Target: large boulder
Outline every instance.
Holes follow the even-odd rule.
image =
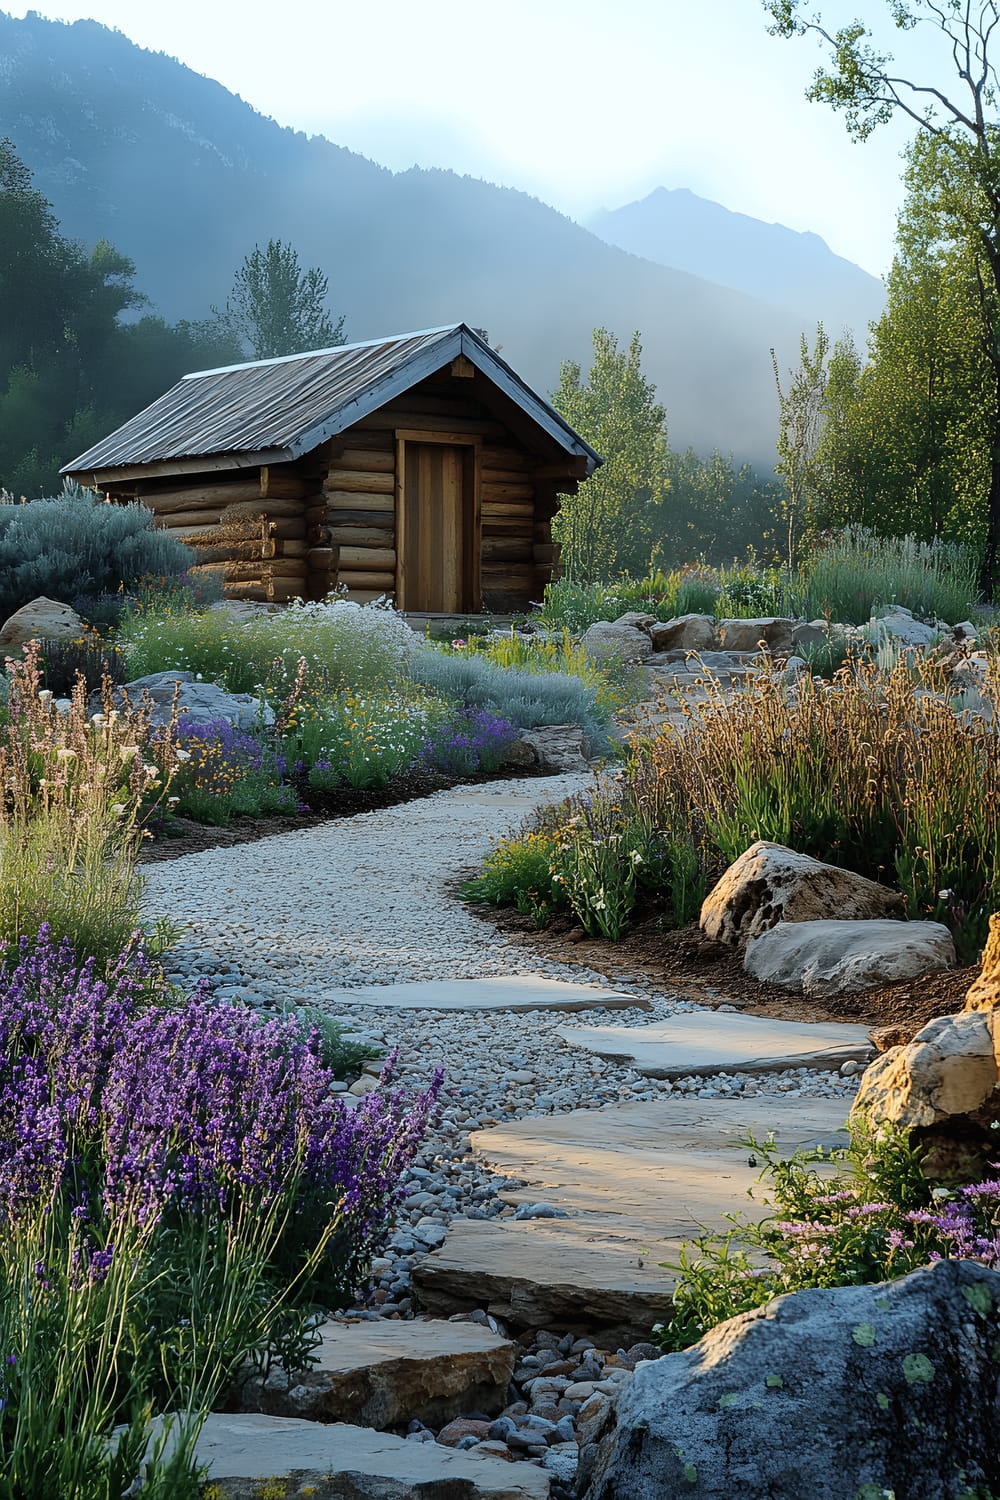
[[[756,652],[762,642],[772,654],[789,655],[795,650],[794,632],[794,621],[776,616],[752,619],[721,619],[718,628],[722,647],[725,651],[744,654]]]
[[[782,921],[747,944],[744,957],[745,972],[762,982],[788,988],[816,998],[893,983],[928,972],[953,967],[957,960],[951,933],[943,924],[921,921],[831,919],[815,921]]]
[[[915,618],[911,611],[895,604],[880,618],[873,623],[872,631],[878,641],[889,641],[905,648],[917,648],[922,650],[935,644],[939,638],[940,632],[936,627],[928,625]]]
[[[273,723],[273,711],[261,700],[249,694],[232,694],[212,683],[201,681],[191,671],[171,670],[153,674],[134,680],[115,690],[115,701],[122,705],[126,695],[134,709],[147,702],[151,709],[151,723],[166,724],[171,721],[176,698],[178,720],[195,724],[224,721],[244,730],[251,730],[259,725]]]
[[[664,622],[656,622],[648,628],[654,650],[660,652],[676,650],[699,652],[715,649],[718,643],[718,631],[714,618],[704,614],[689,613]]]
[[[935,1018],[906,1045],[895,1047],[876,1058],[863,1075],[851,1115],[876,1127],[884,1121],[909,1134],[912,1141],[922,1148],[921,1168],[927,1179],[954,1184],[979,1180],[997,1158],[997,1130],[1000,1126],[1000,1013],[991,1009]]]
[[[965,1011],[994,1009],[1000,1007],[1000,914],[993,914],[990,919],[988,937],[982,957],[980,974],[967,991],[964,1007]]]
[[[517,740],[530,754],[532,764],[545,774],[567,774],[577,772],[585,772],[590,769],[585,755],[583,729],[575,724],[541,726],[521,732]]]
[[[848,870],[826,864],[775,843],[759,840],[732,864],[706,898],[701,908],[700,925],[708,937],[731,946],[741,946],[781,922],[823,921],[833,913],[844,919],[880,919],[903,918],[905,906],[902,896]]]
[[[586,653],[592,660],[601,662],[615,659],[629,665],[643,662],[652,654],[653,645],[649,635],[645,630],[630,622],[628,616],[619,622],[599,621],[590,626],[581,639],[581,643]]]
[[[603,1412],[586,1413],[581,1454],[581,1500],[669,1500],[693,1495],[705,1500],[819,1500],[967,1500],[970,1495],[996,1494],[1000,1483],[1000,1424],[995,1420],[1000,1396],[1000,1275],[974,1262],[951,1260],[928,1266],[892,1283],[800,1291],[721,1324],[690,1350],[640,1365]]]
[[[84,634],[84,621],[69,605],[40,596],[23,606],[7,619],[0,631],[0,651],[7,653],[18,653],[25,644],[33,640],[69,641],[78,639]]]

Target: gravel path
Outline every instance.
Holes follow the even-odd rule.
[[[677,1092],[712,1098],[775,1093],[843,1097],[846,1111],[856,1083],[837,1074],[802,1071],[657,1081],[569,1046],[556,1034],[565,1023],[639,1025],[700,1006],[637,982],[611,985],[651,1002],[650,1010],[462,1014],[355,1006],[330,992],[381,983],[539,974],[576,983],[608,982],[604,974],[555,962],[497,932],[450,894],[457,879],[479,867],[493,840],[516,828],[538,803],[553,802],[590,784],[589,776],[571,776],[454,788],[422,800],[235,847],[203,851],[147,868],[148,912],[185,924],[171,976],[181,984],[208,977],[219,999],[244,1000],[265,1010],[315,1004],[382,1052],[398,1047],[401,1078],[422,1086],[440,1062],[447,1071],[443,1118],[410,1170],[410,1190],[385,1253],[374,1262],[372,1299],[351,1316],[398,1319],[414,1312],[410,1275],[415,1258],[442,1244],[453,1218],[491,1219],[515,1213],[499,1196],[509,1180],[492,1176],[470,1153],[469,1131],[517,1117],[580,1108],[596,1109]],[[590,1340],[539,1333],[523,1354],[510,1404],[498,1421],[440,1434],[441,1441],[533,1458],[551,1473],[555,1500],[570,1496],[576,1460],[575,1423],[587,1381],[615,1378],[655,1352],[649,1345],[615,1353],[594,1349]],[[413,1441],[435,1441],[435,1432],[414,1421],[408,1434]],[[547,1393],[531,1395],[531,1381],[545,1369]],[[358,1093],[374,1084],[370,1076],[352,1087]],[[479,1310],[470,1319],[499,1326]]]

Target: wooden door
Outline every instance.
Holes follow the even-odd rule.
[[[401,607],[407,610],[434,613],[460,613],[476,608],[475,565],[478,554],[474,498],[474,457],[472,448],[439,443],[406,440],[402,445],[403,472],[401,544]]]

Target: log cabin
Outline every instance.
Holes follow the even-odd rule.
[[[598,453],[469,326],[458,325],[189,374],[144,410],[64,467],[61,473],[117,502],[140,501],[195,553],[193,571],[222,568],[226,597],[275,602],[322,598],[338,587],[360,603],[387,594],[404,611],[444,614],[524,611],[558,572],[558,550],[550,531],[560,494],[571,494],[601,461]]]

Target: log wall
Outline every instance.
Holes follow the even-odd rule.
[[[472,441],[478,452],[481,607],[498,612],[525,609],[531,599],[540,600],[546,583],[558,573],[558,547],[552,543],[551,526],[559,491],[575,487],[572,464],[543,433],[535,451],[523,439],[527,417],[507,426],[484,399],[483,376],[465,377],[431,377],[297,462],[273,467],[125,483],[111,487],[114,498],[138,498],[155,512],[156,524],[184,541],[196,554],[193,572],[222,568],[225,596],[271,602],[321,598],[340,584],[360,603],[397,590],[398,540],[396,527],[397,433],[406,433],[409,440]]]

